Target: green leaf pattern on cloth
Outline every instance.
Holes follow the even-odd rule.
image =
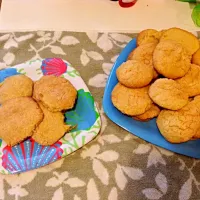
[[[17,175],[6,175],[0,174],[0,200],[28,200],[32,199],[59,200],[67,199],[72,200],[139,200],[147,199],[170,200],[200,200],[200,161],[173,153],[150,144],[129,133],[116,125],[105,116],[102,106],[102,99],[106,82],[113,64],[122,49],[136,34],[112,33],[104,33],[90,32],[86,33],[72,32],[62,32],[38,31],[36,32],[26,32],[4,33],[0,33],[0,69],[6,68],[18,64],[28,62],[34,65],[33,60],[40,60],[48,57],[59,57],[70,62],[77,71],[71,71],[67,74],[72,77],[80,74],[89,87],[100,112],[102,123],[101,132],[93,141],[74,153],[52,164],[39,169]],[[75,131],[63,139],[63,142],[68,142],[70,136],[72,139],[79,136],[79,131]],[[74,142],[63,154],[67,155],[78,147]],[[84,137],[79,141],[84,144]],[[97,133],[91,132],[91,136]],[[38,70],[39,75],[42,72]],[[98,124],[93,125],[98,127]]]

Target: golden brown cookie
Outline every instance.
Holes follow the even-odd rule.
[[[160,34],[157,30],[151,29],[147,29],[142,31],[138,34],[137,39],[137,46],[139,46],[143,44],[150,43],[158,43],[160,38]]]
[[[156,43],[146,43],[148,44],[143,44],[134,49],[131,53],[128,58],[130,60],[134,60],[140,62],[141,62],[147,65],[151,65],[152,67],[153,63],[153,53],[157,45]]]
[[[197,110],[200,110],[200,96],[199,95],[195,97],[194,98],[195,101],[194,102]],[[200,128],[199,128],[195,135],[194,135],[192,139],[200,139]]]
[[[28,97],[32,96],[33,85],[33,81],[28,77],[24,75],[16,75],[9,77],[5,79],[3,83],[1,84],[0,89],[0,104],[1,104],[10,99],[18,97]]]
[[[9,146],[14,146],[33,134],[33,131],[38,124],[42,121],[43,117],[43,113],[36,102],[31,98],[29,97],[19,97],[17,98],[11,99],[5,102],[0,108],[0,138],[6,142]]]
[[[190,67],[191,61],[191,56],[182,45],[174,41],[170,40],[165,40],[161,42],[156,46],[153,56],[153,63],[155,68],[158,72],[159,73],[168,78],[174,79],[182,77],[187,73]]]
[[[149,95],[154,102],[161,107],[172,110],[176,110],[180,109],[186,105],[189,101],[188,99],[188,95],[181,86],[180,84],[173,80],[172,79],[162,78],[163,79],[158,79],[150,86],[149,91]]]
[[[149,110],[148,110],[144,113],[140,115],[134,116],[133,115],[133,119],[137,120],[138,121],[145,121],[143,122],[151,120],[153,118],[158,116],[160,112],[160,108],[154,104],[152,104]]]
[[[136,48],[132,51],[131,52],[128,56],[127,60],[134,60],[132,58],[134,54],[135,50],[139,47]]]
[[[159,38],[159,41],[162,36],[166,31],[166,29],[165,29],[158,31],[157,37]]]
[[[183,77],[179,79],[176,80],[181,86],[185,91],[186,92],[188,93],[189,97],[192,97],[200,94],[200,66],[193,64],[191,64],[191,67],[187,74]]]
[[[192,59],[192,63],[200,66],[200,49],[199,49],[193,54]]]
[[[51,145],[58,141],[64,134],[70,130],[71,130],[71,126],[64,123],[64,115],[60,112],[52,112],[50,111],[41,104],[39,104],[39,105],[42,110],[44,114],[44,118],[43,120],[35,130],[32,137],[36,142],[42,145]]]
[[[167,140],[172,143],[179,143],[188,141],[192,138],[193,138],[200,128],[200,103],[199,99],[194,99],[181,109],[177,111],[163,110],[160,113],[157,119],[157,125],[161,133],[166,139]]]
[[[153,53],[155,49],[155,48],[157,45],[157,43],[145,43],[147,44],[143,44],[139,46],[131,52],[129,56],[128,55],[128,60],[133,60],[143,63],[152,67],[153,67]],[[154,68],[153,69],[153,77],[154,79],[158,77],[158,74]]]
[[[51,111],[54,112],[65,110],[73,108],[77,96],[77,92],[73,85],[67,80],[65,78],[53,76],[43,76],[41,79],[35,82],[34,87],[33,97],[39,102],[40,102]]]
[[[199,42],[197,38],[191,33],[185,30],[183,30],[179,28],[171,28],[165,31],[160,39],[161,43],[163,41],[169,40],[173,40],[181,44],[191,55],[195,53],[199,48]]]
[[[191,140],[193,140],[200,139],[200,126],[196,133]]]
[[[153,67],[151,66],[145,65],[144,63],[131,60],[129,60],[125,62],[117,69],[116,74],[119,81],[119,82],[127,87],[134,88],[140,88],[146,86],[150,83],[153,78]]]
[[[125,114],[130,115],[130,116],[143,114],[146,111],[151,107],[152,102],[148,94],[148,87],[140,88],[136,89],[128,88],[119,83],[115,86],[115,87],[112,92],[112,97],[111,97],[113,105],[120,111]]]

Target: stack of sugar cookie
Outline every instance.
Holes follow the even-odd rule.
[[[9,146],[13,146],[21,142],[27,138],[32,137],[37,142],[42,145],[51,145],[58,141],[65,133],[70,131],[72,127],[69,125],[65,124],[63,111],[73,108],[77,96],[77,92],[73,85],[67,80],[65,78],[53,76],[44,76],[39,80],[34,83],[31,79],[24,75],[17,75],[6,78],[0,86],[0,134],[0,139],[4,140]]]
[[[128,57],[128,60],[125,62],[117,69],[116,74],[119,82],[112,91],[112,101],[114,106],[121,112],[132,117],[133,119],[141,121],[147,121],[157,116],[157,125],[162,135],[171,143],[178,143],[185,142],[192,139],[200,138],[200,42],[193,34],[184,30],[177,28],[171,28],[167,30],[157,31],[152,29],[148,29],[140,32],[137,38],[137,48],[132,51]]]

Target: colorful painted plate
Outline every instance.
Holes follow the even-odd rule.
[[[69,80],[74,86],[78,90],[78,95],[77,102],[73,110],[65,113],[67,124],[76,125],[78,127],[71,132],[67,134],[55,144],[50,146],[42,146],[37,143],[31,138],[25,141],[20,144],[13,147],[7,146],[5,142],[0,140],[0,172],[4,174],[11,174],[23,172],[33,169],[38,168],[53,162],[65,156],[70,154],[89,142],[95,137],[96,137],[99,131],[101,126],[101,122],[99,113],[95,105],[94,100],[86,85],[82,79],[79,74],[68,62],[58,58],[51,58],[43,60],[37,60],[21,64],[16,66],[12,68],[5,69],[0,71],[0,82],[2,82],[5,78],[19,73],[24,74],[36,81],[44,75],[53,74],[58,76],[62,76]]]
[[[169,150],[177,153],[196,158],[200,158],[200,140],[189,141],[189,142],[178,144],[172,144],[166,141],[162,135],[160,133],[156,125],[156,121],[157,120],[153,119],[148,122],[140,122],[132,119],[132,118],[125,115],[118,111],[113,105],[111,101],[111,93],[118,81],[116,75],[116,69],[125,61],[126,61],[128,56],[132,50],[136,48],[136,39],[133,39],[133,40],[129,42],[125,48],[122,51],[116,61],[113,67],[111,72],[105,89],[103,101],[103,107],[105,112],[110,119],[117,124],[126,130],[135,135],[151,143]]]

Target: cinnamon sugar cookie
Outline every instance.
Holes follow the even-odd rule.
[[[38,143],[42,145],[51,145],[58,141],[64,134],[70,130],[71,126],[64,123],[64,115],[60,112],[51,112],[40,103],[39,105],[44,114],[44,118],[37,128],[35,130],[33,134],[33,139]]]
[[[34,87],[33,97],[39,102],[40,102],[47,108],[51,111],[54,112],[65,110],[73,108],[77,96],[77,92],[73,85],[67,80],[65,78],[53,76],[54,75],[49,75],[51,76],[44,76],[39,80],[35,82]]]
[[[180,44],[174,41],[170,40],[165,40],[161,42],[156,46],[153,56],[153,63],[155,68],[158,72],[159,73],[168,78],[174,79],[182,77],[189,71],[191,64],[191,56],[184,47]]]
[[[192,63],[200,66],[200,49],[199,49],[193,54],[192,59]]]
[[[143,44],[139,46],[131,52],[131,53],[128,58],[129,60],[133,60],[141,62],[147,65],[153,65],[153,53],[157,45],[156,43],[146,43],[148,44]]]
[[[117,109],[123,113],[131,116],[135,115],[139,115],[142,114],[149,109],[150,109],[152,102],[148,94],[148,87],[140,88],[136,89],[128,88],[124,86],[120,83],[118,83],[115,87],[112,92],[111,99],[113,104]]]
[[[17,98],[11,99],[6,101],[1,107],[0,105],[0,138],[4,140],[9,146],[13,146],[21,142],[28,137],[32,136],[33,132],[35,128],[43,119],[43,113],[36,102],[33,99],[29,97],[19,97]]]
[[[160,38],[160,34],[157,30],[153,29],[147,29],[142,31],[138,34],[137,39],[137,46],[139,46],[143,44],[150,43],[156,43],[156,44],[158,43]]]
[[[147,44],[143,44],[139,46],[131,52],[129,56],[128,55],[128,60],[134,60],[145,64],[146,65],[150,65],[148,66],[153,67],[153,53],[157,45],[157,43],[145,43]],[[153,69],[153,77],[154,79],[158,77],[158,74],[154,68]]]
[[[33,81],[28,77],[24,75],[15,75],[10,77],[9,77],[4,80],[5,81],[1,83],[0,88],[0,104],[1,104],[10,99],[16,98],[19,97],[30,97],[32,96],[33,86]]]
[[[153,78],[153,67],[145,64],[144,63],[131,60],[129,60],[125,62],[117,69],[116,73],[119,81],[119,82],[127,87],[134,88],[140,88],[146,86],[150,83]]]
[[[167,140],[172,143],[179,143],[188,141],[193,138],[197,134],[199,129],[200,129],[200,100],[195,98],[195,99],[190,102],[184,107],[178,111],[162,110],[159,115],[157,119],[157,125],[161,133],[165,138]]]
[[[137,120],[138,121],[145,121],[143,122],[151,120],[153,118],[158,116],[160,112],[160,108],[154,104],[152,104],[149,110],[148,110],[144,113],[140,115],[134,116],[133,115],[133,119]]]
[[[181,44],[190,54],[191,55],[195,53],[199,48],[199,42],[197,38],[191,33],[185,30],[178,28],[171,28],[165,31],[160,39],[161,42],[168,40],[172,40],[176,41],[176,42]]]
[[[193,64],[191,64],[191,67],[187,74],[185,76],[181,78],[176,80],[177,82],[177,84],[178,82],[187,94],[188,92],[189,97],[192,97],[200,94],[200,66]]]
[[[180,84],[173,80],[165,78],[161,78],[163,79],[158,79],[150,86],[149,91],[149,95],[153,101],[154,102],[161,107],[172,110],[176,110],[180,109],[185,106],[188,102],[188,95],[181,86]]]

